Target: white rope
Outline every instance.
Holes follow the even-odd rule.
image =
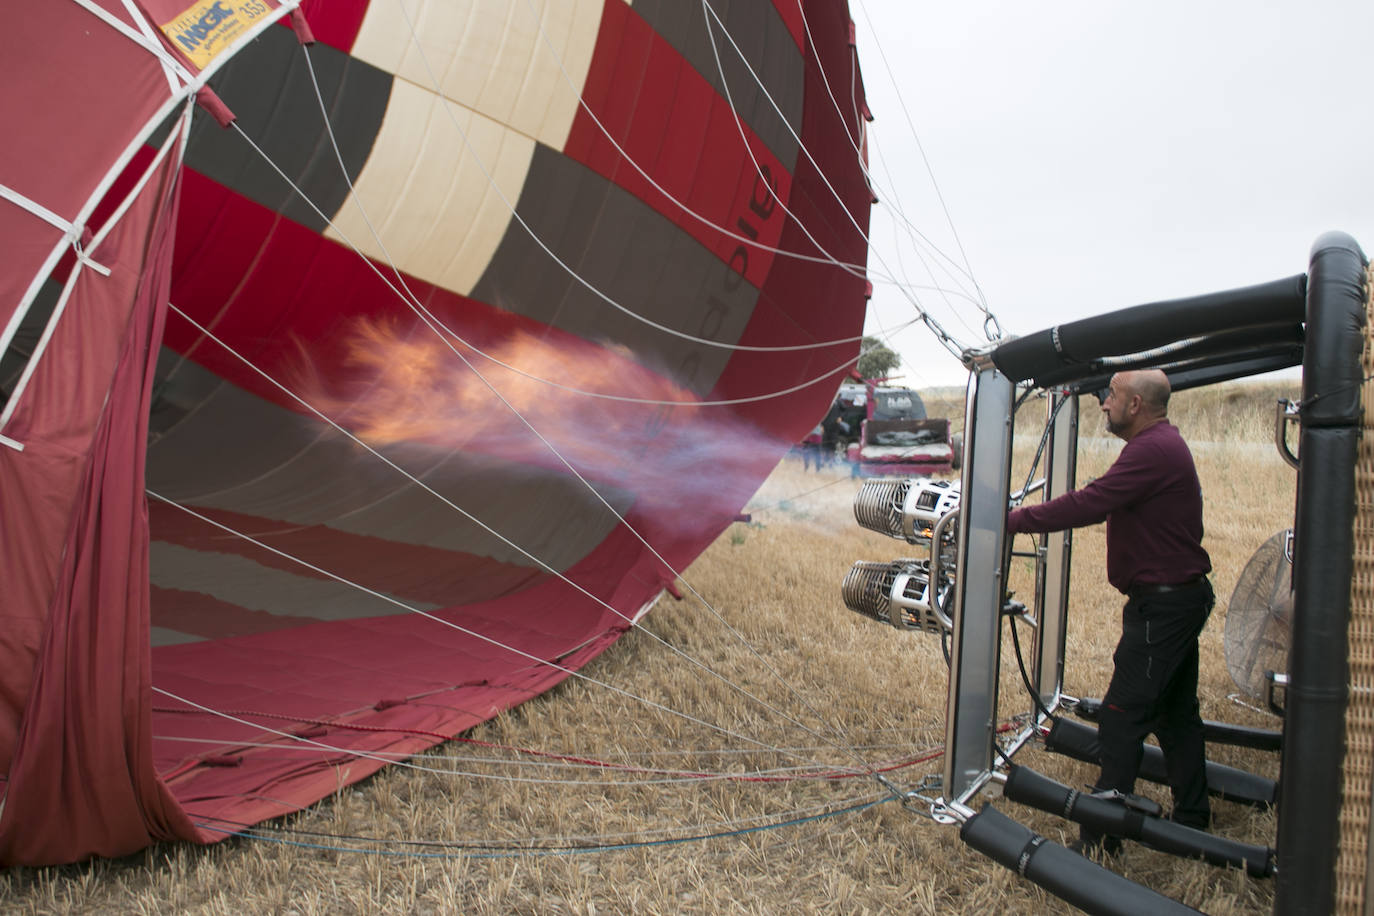
[[[299,404],[416,485],[420,487],[506,545],[597,604],[632,626],[640,628],[647,635],[698,669],[718,679],[726,686],[823,741],[831,740],[794,718],[721,675],[709,666],[679,649],[636,621],[593,594],[535,555],[526,550],[417,478],[317,409],[273,378],[197,323],[174,305],[168,306],[208,337]],[[552,453],[559,458],[584,486],[598,498],[640,541],[670,572],[677,573],[645,539],[616,512],[594,487],[578,474],[554,447],[540,436]],[[363,588],[367,592],[409,610],[416,610],[403,603]],[[266,545],[261,545],[266,549],[308,567],[307,563]],[[256,544],[256,540],[206,518],[211,523]],[[707,609],[719,619],[724,619],[692,588],[692,593],[700,598]],[[782,680],[785,686],[805,702],[804,696]],[[188,513],[202,517],[189,508],[172,503]],[[507,406],[524,421],[523,416],[507,402]],[[525,420],[526,425],[538,436],[538,432]],[[318,570],[323,574],[336,578],[333,574],[323,570]],[[417,610],[415,612],[427,617],[433,616]],[[559,670],[568,670],[556,665],[552,665]],[[751,649],[741,635],[740,640]],[[490,389],[490,383],[483,379]],[[493,392],[500,396],[493,387]],[[509,649],[515,653],[519,650]],[[339,579],[342,583],[348,580]]]
[[[869,245],[869,249],[887,269],[881,252],[873,248],[868,235],[859,224],[808,149],[787,121],[780,108],[716,13],[708,0],[700,0],[703,10],[710,13],[706,26],[719,74],[738,129],[743,137],[744,126],[729,92],[710,20],[714,19],[721,32],[727,39],[763,94],[797,142],[800,150],[815,168],[817,173],[858,233]],[[919,319],[933,331],[940,342],[957,358],[962,358],[962,352],[965,348],[943,328],[937,320],[912,297],[907,297],[910,304],[916,309]],[[746,141],[745,146],[757,169],[761,169]],[[795,222],[797,218],[788,211]]]
[[[947,255],[928,238],[924,236],[906,216],[900,207],[894,207],[894,212],[908,228],[923,240],[934,254],[958,271],[969,280],[974,280],[970,265],[960,268],[953,259]],[[889,186],[879,184],[873,180],[873,175],[865,162],[861,151],[850,138],[850,143],[856,154],[860,166],[871,185],[879,189],[881,198],[886,200],[895,198],[895,193],[889,190]],[[831,84],[825,66],[817,68],[832,104],[838,115],[844,116]],[[800,1],[798,0],[798,12],[810,46],[819,59],[820,48],[815,43],[805,11]],[[852,100],[858,86],[857,80],[858,68],[851,66],[851,113],[857,121],[862,121],[862,116],[857,110]],[[963,293],[973,302],[985,310],[985,304],[973,296]],[[867,145],[881,157],[881,150],[871,143]],[[945,211],[947,220],[951,216],[946,206]],[[933,172],[930,173],[931,181],[935,184]],[[950,277],[957,281],[957,277]]]
[[[743,122],[734,103],[710,19],[704,16],[707,34],[712,50],[717,72],[726,100],[729,105],[743,145],[755,167],[756,171],[761,175],[762,168],[748,143]],[[794,132],[766,87],[751,66],[740,48],[706,0],[702,0],[703,12],[709,10],[723,34],[730,40],[731,45],[760,89],[768,100],[802,150],[820,173],[819,166],[806,149],[799,136]],[[953,340],[914,296],[905,295],[909,302],[915,309],[918,317],[914,320],[923,322],[957,358],[960,354],[963,346]],[[825,66],[821,64],[818,50],[812,40],[811,47],[816,54],[817,70],[822,78],[833,107],[842,123],[846,120],[831,89]],[[826,180],[826,185],[836,200],[840,204],[871,251],[877,253],[880,262],[886,268],[882,255],[873,248],[870,238],[858,225],[833,187]],[[862,152],[849,135],[847,131],[843,131],[855,155],[855,159],[871,188],[873,179],[863,161]],[[903,325],[893,332],[888,332],[876,312],[873,316],[878,323],[881,339],[891,339],[899,331],[914,322]],[[801,226],[801,221],[788,207],[786,203],[779,200],[779,204],[787,215]],[[808,24],[803,13],[802,18],[809,42],[811,39]],[[865,129],[856,112],[856,128],[861,131]],[[856,78],[857,72],[851,61],[850,67],[852,78]],[[819,243],[807,232],[808,238],[819,247]],[[898,286],[901,292],[907,293],[906,288]]]
[[[151,490],[147,490],[148,495],[247,542],[316,573],[416,615],[538,664],[610,691],[633,701],[727,736],[785,756],[791,756],[766,743],[633,693],[609,683],[525,651],[384,594],[276,548]],[[204,712],[321,749],[373,759],[381,759],[372,754],[326,744],[246,720],[191,701],[154,687],[159,692]],[[738,687],[739,692],[786,719],[790,717]],[[659,638],[662,644],[689,662],[702,664]],[[583,592],[623,619],[628,619],[605,603]],[[555,572],[566,583],[581,591],[580,587]],[[734,689],[737,685],[721,676],[722,682]],[[471,520],[477,521],[462,509],[453,506]],[[646,634],[656,639],[655,634],[645,629]]]
[[[732,770],[715,770],[650,767],[628,763],[543,759],[530,756],[519,748],[509,748],[514,757],[487,757],[462,752],[470,745],[462,738],[449,738],[444,756],[431,755],[423,759],[441,761],[448,766],[411,766],[406,768],[437,774],[495,780],[558,785],[611,786],[660,785],[705,783],[830,781],[861,778],[861,773],[824,764]],[[154,734],[154,740],[171,744],[203,745],[215,748],[220,755],[232,755],[236,748],[270,752],[256,755],[256,759],[279,759],[302,754],[318,754],[323,748],[268,741],[241,740]],[[476,766],[511,769],[593,771],[617,774],[622,778],[584,779],[564,777],[507,777]],[[394,734],[397,740],[434,740],[434,736],[378,726],[356,731],[346,723],[321,722],[319,727],[345,734]],[[416,750],[399,751],[379,750],[366,752],[373,759],[387,759],[389,767],[416,758]],[[727,752],[723,750],[688,748],[673,752],[680,756],[704,756]],[[732,753],[758,755],[758,748],[734,749]],[[229,718],[257,727],[253,721],[225,714]],[[888,760],[876,765],[882,767],[904,762]],[[270,734],[295,734],[268,729]],[[198,705],[197,711],[209,710]]]
[[[154,686],[153,691],[203,713],[285,739],[289,744],[283,745],[228,741],[219,742],[221,747],[258,746],[286,749],[294,743],[302,749],[376,761],[388,766],[398,766],[427,773],[482,778],[519,783],[545,783],[551,780],[517,776],[494,776],[475,771],[467,771],[422,765],[403,759],[391,753],[380,753],[339,746],[278,729],[219,710]],[[752,743],[771,751],[768,745],[641,697],[637,697],[622,689],[547,661],[535,659],[540,662],[671,714],[737,739]],[[558,780],[560,784],[599,786],[617,784],[603,780]],[[694,781],[685,779],[657,779],[643,781],[667,783]],[[418,615],[429,616],[425,612],[414,610]]]
[[[842,209],[859,236],[867,246],[868,238],[843,199],[831,184],[761,79],[707,1],[701,0],[707,36],[711,46],[717,74],[741,142],[758,176],[763,178],[763,169],[749,143],[743,119],[734,101],[719,52],[710,18],[715,18],[718,27],[729,40],[737,55],[797,145],[799,150],[816,169],[817,173]],[[781,199],[777,199],[778,204],[800,229],[814,246],[825,254],[830,262],[841,265],[809,231],[802,220]],[[851,273],[867,278],[866,270]],[[850,140],[852,149],[858,152]]]
[[[919,263],[935,285],[928,287],[918,286],[910,282],[907,272],[907,264],[899,244],[895,249],[895,259],[906,285],[896,284],[907,301],[920,301],[911,290],[928,288],[938,293],[949,311],[969,335],[977,336],[977,332],[964,316],[964,312],[949,299],[951,295],[959,296],[979,308],[979,302],[962,287],[957,266],[904,216],[899,204],[895,204],[880,211],[897,217],[895,228],[904,232]],[[946,333],[944,326],[937,322],[923,322],[938,341],[951,352],[958,350],[962,353],[963,344]],[[953,289],[939,284],[936,274],[936,266],[960,288]],[[874,149],[879,163],[888,172],[886,158],[880,147],[875,145]],[[883,325],[877,313],[873,312],[881,330]],[[923,251],[923,247],[933,253],[929,259]]]
[[[961,296],[987,314],[986,303],[963,289],[959,274],[973,281],[970,270],[963,270],[931,240],[921,232],[906,215],[893,189],[896,185],[884,185],[877,181],[860,148],[849,138],[851,147],[870,187],[876,188],[880,199],[890,203],[884,210],[893,215],[906,233],[915,253],[931,280],[934,290],[940,293],[950,311],[969,333],[976,333],[950,301],[951,292]],[[865,139],[865,146],[874,152],[886,171],[886,160],[880,145],[869,142],[870,136],[854,98],[859,88],[857,67],[851,64],[857,50],[851,48],[849,55],[851,59],[850,112]],[[922,242],[933,254],[937,262],[959,289],[950,290],[940,284],[933,268],[921,251]],[[817,69],[833,108],[843,121],[845,116],[832,86],[826,67],[820,65]],[[807,16],[799,0],[798,11],[810,47],[819,61],[821,51],[814,39]],[[899,290],[905,295],[912,287],[900,249],[896,250],[896,260],[906,287]],[[944,328],[928,327],[943,344],[941,334]],[[923,309],[918,299],[908,296],[908,300]],[[894,278],[885,278],[879,282],[892,283]],[[981,295],[975,280],[975,290]]]
[[[405,292],[390,281],[375,264],[280,168],[236,123],[232,126],[239,134],[312,210],[337,233],[343,243],[361,257],[370,270],[436,334],[456,355],[453,340],[494,365],[520,376],[562,391],[603,400],[654,406],[724,407],[753,403],[779,398],[821,383],[844,371],[856,363],[857,358],[848,359],[812,378],[788,387],[757,395],[732,399],[683,401],[643,398],[597,392],[566,385],[528,372],[495,357],[470,342],[439,319],[401,282]],[[715,346],[735,350],[773,352],[831,346],[862,339],[858,338],[830,341],[821,344],[771,348],[743,346],[716,342]],[[914,319],[896,330],[900,331],[920,319]],[[389,264],[393,271],[400,272],[394,263]],[[861,349],[860,356],[868,351]]]
[[[920,288],[909,284],[893,283],[904,296],[916,311],[920,321],[934,334],[938,341],[957,358],[962,359],[962,355],[966,348],[943,327],[940,323],[911,293],[912,289]],[[981,290],[969,269],[960,271],[973,281],[977,296],[966,293],[962,290],[952,291],[967,299],[981,310],[984,316],[983,329],[985,335],[990,339],[1001,338],[1001,329],[994,315],[989,311]],[[782,113],[778,105],[773,100],[766,87],[759,78],[730,34],[713,9],[706,0],[702,0],[703,9],[709,12],[716,22],[721,31],[727,38],[755,81],[781,118]],[[917,229],[901,211],[899,207],[894,206],[892,210],[908,228],[908,232],[921,239],[935,254],[939,263],[944,266],[946,262],[950,265],[954,265],[953,260],[946,255]],[[727,95],[727,101],[731,101],[732,112],[734,109],[733,103],[729,98],[729,91],[712,30],[708,21],[707,25],[713,51],[716,57],[717,70]],[[948,295],[951,291],[936,281],[933,289],[941,293],[945,298],[956,318],[969,330],[973,330],[963,318],[961,313],[948,302]],[[834,108],[843,122],[844,116],[835,97],[827,76],[824,67],[817,67],[821,75]],[[872,175],[863,163],[862,152],[854,142],[852,138],[849,138],[851,148],[855,151],[857,160],[866,177],[872,186]],[[890,272],[875,274],[879,282],[890,283],[894,280]],[[952,218],[941,194],[940,200],[953,231],[954,229]],[[843,201],[822,174],[822,178],[837,200],[843,205]],[[886,269],[886,263],[881,251],[874,249],[870,244],[870,250],[872,250]],[[793,131],[793,136],[797,139],[800,149],[810,158],[810,153]],[[802,10],[802,20],[807,32],[808,40],[811,40],[809,25]],[[927,160],[927,167],[932,183],[935,184],[934,176]],[[930,269],[927,263],[927,271],[935,282],[934,274]],[[857,74],[851,66],[853,80],[857,80]],[[919,245],[916,252],[924,264],[925,260],[919,253]],[[958,284],[958,278],[951,274],[951,278]],[[811,41],[812,50],[817,50],[813,41]],[[940,194],[938,185],[935,185],[936,193]],[[738,112],[735,119],[739,123]],[[905,269],[903,265],[902,270],[905,277]],[[959,250],[963,253],[962,243]],[[787,124],[785,116],[782,121]],[[756,168],[758,168],[757,159],[755,161]],[[967,265],[967,257],[965,253],[965,261]],[[851,222],[854,218],[850,213]],[[865,241],[869,240],[865,234]],[[782,204],[785,211],[786,205]]]
[[[526,7],[530,10],[545,45],[558,67],[565,82],[577,97],[580,108],[625,162],[631,166],[646,182],[679,209],[683,214],[737,242],[762,252],[802,261],[835,266],[854,276],[861,277],[867,276],[866,265],[842,262],[831,255],[807,233],[822,255],[810,255],[762,243],[749,236],[735,232],[732,228],[721,225],[695,210],[664,187],[624,149],[587,103],[566,69],[563,61],[544,30],[542,21],[530,0],[526,0]],[[806,233],[805,227],[797,220],[799,227]]]
[[[621,524],[667,569],[686,586],[689,591],[714,618],[719,622],[797,699],[820,721],[827,722],[829,718],[813,705],[807,696],[790,685],[762,656],[695,588],[647,539],[616,510],[599,490],[591,484],[519,409],[514,405],[460,352],[450,347],[463,364],[478,377],[487,388],[548,450],[585,488]],[[307,55],[307,65],[312,71],[312,82],[315,82],[317,99],[332,143],[334,136],[322,98],[318,91],[318,84],[313,77],[313,68]],[[412,293],[409,300],[420,309],[427,324],[432,320],[438,322]],[[357,206],[369,228],[374,226],[359,200]],[[336,156],[342,169],[343,162],[335,143]],[[404,281],[397,270],[398,281],[405,287]],[[345,181],[349,180],[344,168]],[[799,726],[807,728],[799,722],[795,722]]]
[[[514,838],[488,842],[529,844],[527,848],[511,847],[508,852],[541,852],[540,844],[582,842],[598,845],[608,845],[605,841],[681,836],[684,831],[699,833],[725,831],[773,822],[779,819],[792,820],[849,808],[877,801],[886,793],[870,793],[844,799],[785,809],[781,811],[711,822],[684,824],[674,821],[671,827],[592,834],[580,833],[525,835]],[[369,844],[369,851],[376,846],[454,847],[464,845],[462,840],[395,839],[373,836],[364,837],[320,832],[268,824],[259,824],[243,829],[234,829],[234,835],[263,840],[274,835],[314,836]],[[192,817],[202,817],[239,828],[242,824],[212,815],[204,815],[188,810]],[[297,804],[272,798],[284,808],[299,811],[306,810]]]
[[[565,82],[577,96],[580,107],[604,138],[617,152],[645,181],[686,215],[733,240],[763,252],[792,259],[836,266],[856,276],[864,276],[902,289],[911,288],[953,293],[966,299],[978,306],[977,298],[961,289],[947,290],[939,286],[927,287],[904,285],[892,275],[874,272],[871,266],[842,262],[827,253],[823,256],[809,255],[768,245],[748,236],[734,232],[731,228],[720,225],[694,210],[663,186],[624,149],[583,98],[546,33],[539,18],[530,1],[526,0],[526,6],[531,10],[541,37],[558,67]],[[805,231],[804,225],[792,215],[800,228]],[[926,242],[938,253],[933,243]],[[863,164],[860,156],[859,163],[862,169]],[[823,246],[816,246],[824,252]]]
[[[555,254],[517,211],[471,143],[467,133],[452,112],[449,99],[443,94],[442,87],[429,62],[408,11],[398,2],[411,34],[412,43],[428,77],[442,109],[490,186],[515,221],[547,256],[571,278],[594,296],[621,313],[659,331],[693,343],[733,351],[756,352],[792,352],[818,349],[861,341],[861,336],[805,344],[781,346],[755,346],[727,343],[689,334],[654,321],[625,306],[597,287]],[[708,221],[702,220],[732,238],[743,238]],[[832,258],[823,258],[819,262],[846,267]],[[752,243],[757,247],[781,254],[782,250]]]
[[[933,168],[921,142],[897,81],[880,42],[875,39],[878,33],[868,16],[864,3],[860,0],[859,5],[874,36],[880,59],[896,93],[905,120],[920,153],[930,179],[965,265],[965,273],[978,290],[978,304],[984,315],[985,335],[989,341],[1000,339],[1005,335],[999,321],[986,305],[986,298],[973,275],[972,267],[946,202],[934,174]]]

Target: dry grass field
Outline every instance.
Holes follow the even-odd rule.
[[[169,844],[123,860],[47,869],[11,869],[0,876],[0,911],[12,913],[796,913],[1039,914],[1073,910],[961,844],[956,828],[933,823],[920,806],[905,808],[865,769],[884,768],[891,784],[907,791],[939,771],[947,676],[938,637],[894,631],[844,609],[838,585],[853,562],[909,556],[907,545],[858,528],[850,508],[859,483],[840,470],[808,471],[790,458],[779,465],[748,507],[753,521],[729,529],[685,574],[686,600],[664,599],[636,630],[591,664],[578,678],[469,734],[485,744],[452,742],[285,820],[207,848]],[[1207,537],[1219,603],[1202,641],[1204,717],[1272,728],[1277,720],[1232,701],[1222,644],[1227,603],[1243,565],[1258,545],[1291,520],[1295,480],[1269,443],[1275,397],[1297,395],[1296,382],[1235,384],[1175,395],[1171,415],[1194,446],[1207,503]],[[1109,677],[1121,598],[1104,583],[1101,526],[1076,535],[1066,691],[1099,697]],[[1210,914],[1268,913],[1273,883],[1131,846],[1113,869]],[[1273,814],[1217,801],[1215,831],[1254,843],[1273,843]],[[1095,402],[1085,398],[1079,479],[1102,473],[1120,443],[1104,435]],[[1029,746],[1016,759],[1073,786],[1090,782],[1096,770]],[[1008,638],[1003,639],[1002,719],[1029,711]],[[998,799],[997,807],[1053,840],[1068,842],[1076,832],[1059,820]],[[1043,421],[1043,405],[1033,401],[1021,411],[1016,475],[1022,475]],[[1276,756],[1214,747],[1212,759],[1277,776]],[[928,398],[930,413],[962,419],[962,391]],[[1019,560],[1012,587],[1029,594],[1028,566]],[[1167,790],[1142,782],[1141,792],[1167,802]]]

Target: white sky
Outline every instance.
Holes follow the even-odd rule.
[[[919,140],[986,301],[1008,334],[1018,334],[1136,304],[1259,283],[1304,272],[1312,242],[1329,228],[1349,232],[1369,254],[1374,246],[1374,0],[1134,0],[1051,0],[1037,4],[1010,0],[850,0],[870,108],[871,165],[881,201],[873,210],[869,268],[876,287],[865,332],[881,335],[912,317],[911,303],[883,274],[930,286],[933,281],[894,215],[899,214],[960,264],[961,257],[918,148]],[[919,326],[890,338],[907,380],[917,386],[964,384],[967,371]],[[982,343],[981,314],[965,300],[920,289],[918,299],[961,344]]]

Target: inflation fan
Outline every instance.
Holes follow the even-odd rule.
[[[1248,695],[1257,699],[1265,699],[1267,672],[1287,673],[1294,597],[1292,578],[1292,529],[1275,533],[1257,549],[1245,566],[1230,599],[1225,627],[1224,648],[1228,670],[1235,684]]]

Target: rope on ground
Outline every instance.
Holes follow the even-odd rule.
[[[303,834],[373,844],[371,849],[289,839],[270,834],[260,828],[229,828],[201,822],[196,825],[204,830],[252,840],[333,852],[408,858],[443,858],[496,859],[571,855],[644,849],[738,837],[788,827],[794,827],[834,817],[859,813],[896,798],[885,795],[819,813],[727,830],[650,840],[607,844],[596,843],[530,847],[472,843],[447,843],[439,841],[408,841],[339,834]],[[422,851],[398,848],[402,846],[418,845],[443,851]]]

